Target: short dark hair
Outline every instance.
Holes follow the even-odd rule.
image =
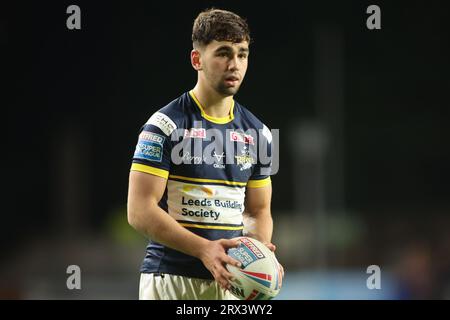
[[[212,8],[200,13],[194,21],[192,35],[192,39],[194,47],[199,46],[206,46],[214,40],[219,41],[230,41],[234,43],[238,43],[244,41],[250,42],[250,31],[246,21],[238,15],[229,11]]]

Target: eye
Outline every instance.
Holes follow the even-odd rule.
[[[241,59],[245,59],[249,56],[247,54],[241,53],[243,54],[239,54],[239,58]]]

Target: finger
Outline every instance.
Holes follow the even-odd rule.
[[[215,265],[212,269],[212,274],[215,280],[223,290],[230,290],[232,285],[228,282],[232,279],[233,279],[233,275],[230,273],[224,268],[219,265]]]
[[[267,247],[273,252],[276,250],[276,246],[274,244],[270,243],[264,243],[266,246]]]
[[[241,267],[241,263],[238,261],[234,259],[229,256],[227,256],[224,258],[224,262],[227,264],[229,264],[239,268]]]
[[[284,268],[279,262],[278,264],[281,272],[282,278],[284,278]]]
[[[231,285],[226,281],[224,281],[221,285],[221,286],[225,291],[230,289],[231,287]]]
[[[225,276],[228,282],[230,281],[234,281],[235,280],[235,276],[231,273],[230,273],[227,271],[226,270]]]
[[[211,272],[216,282],[223,288],[226,283],[226,281],[221,274],[220,271],[218,271],[216,266],[215,266],[211,269],[215,270]]]
[[[221,276],[216,279],[216,280],[219,284],[224,290],[230,289],[231,285],[227,279],[222,276]]]
[[[221,243],[224,248],[227,248],[238,247],[240,243],[240,241],[235,239],[223,239],[222,238]]]
[[[227,288],[228,282],[223,279],[219,278],[215,278],[215,280],[219,285],[222,288],[226,290]]]
[[[220,274],[220,278],[221,277],[227,281],[230,281],[234,280],[234,275],[225,268],[223,267],[221,268],[217,268],[217,272]]]

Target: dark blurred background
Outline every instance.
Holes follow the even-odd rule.
[[[248,73],[236,99],[251,110],[271,128],[280,130],[280,170],[273,180],[274,243],[278,244],[278,256],[288,271],[280,299],[450,298],[450,150],[449,146],[450,38],[450,4],[445,1],[397,1],[393,2],[337,1],[282,1],[263,3],[251,1],[126,1],[112,3],[105,1],[22,1],[3,5],[0,14],[0,43],[2,48],[3,108],[7,115],[3,122],[6,128],[4,206],[0,227],[0,298],[50,299],[55,298],[137,298],[138,271],[147,241],[126,224],[126,205],[129,169],[139,129],[151,114],[195,85],[196,75],[189,62],[192,22],[201,10],[212,7],[231,10],[247,18],[253,37]],[[79,265],[82,271],[83,290],[70,291],[66,287],[66,267],[71,264]],[[382,290],[368,290],[366,268],[373,264],[381,266]],[[366,28],[367,7],[375,3],[381,7],[381,31]],[[68,30],[66,9],[71,3],[81,7],[81,30]]]

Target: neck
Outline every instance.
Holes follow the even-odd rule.
[[[202,106],[205,113],[209,116],[219,118],[229,117],[231,107],[233,102],[233,96],[223,96],[213,89],[207,87],[203,85],[198,81],[196,85],[192,91]]]

